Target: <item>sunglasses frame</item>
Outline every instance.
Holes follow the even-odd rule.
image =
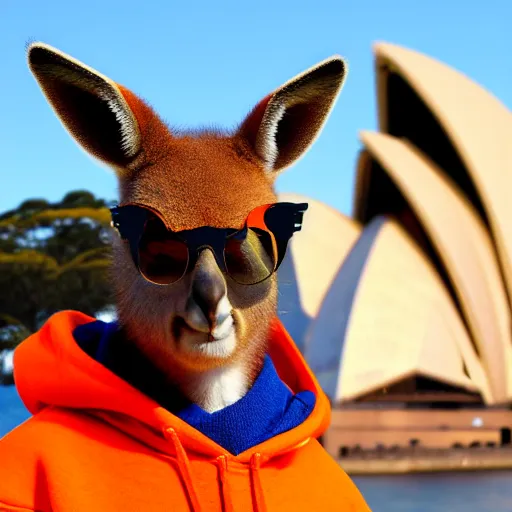
[[[308,207],[308,203],[298,203],[280,202],[260,206],[251,211],[243,225],[240,229],[203,226],[188,230],[175,231],[170,229],[162,214],[153,208],[139,203],[127,203],[110,208],[112,219],[111,226],[117,231],[121,238],[129,243],[130,251],[135,266],[143,278],[152,283],[161,286],[168,286],[179,282],[195,265],[201,251],[205,249],[211,250],[219,267],[225,275],[237,283],[248,286],[258,284],[270,278],[277,270],[284,259],[289,241],[295,232],[300,231],[302,227],[303,216]],[[156,216],[173,236],[187,246],[188,258],[183,274],[177,279],[169,283],[158,283],[148,278],[141,270],[139,259],[139,246],[147,222],[150,218],[150,214]],[[225,259],[225,253],[226,241],[231,237],[244,236],[249,228],[270,232],[276,245],[277,259],[273,269],[265,278],[253,283],[240,283],[228,271]],[[249,224],[251,218],[257,221],[253,224]]]

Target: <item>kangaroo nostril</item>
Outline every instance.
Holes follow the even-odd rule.
[[[217,322],[221,323],[221,319],[217,317],[217,311],[219,303],[226,294],[225,284],[221,276],[216,274],[210,275],[204,275],[196,276],[192,285],[192,299],[202,311],[211,328],[213,328]]]

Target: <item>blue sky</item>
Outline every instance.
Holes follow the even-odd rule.
[[[183,2],[146,0],[138,2],[110,0],[31,2],[0,0],[0,46],[2,52],[0,92],[2,167],[0,171],[0,211],[14,207],[28,197],[44,197],[55,202],[70,190],[84,188],[110,200],[117,197],[115,176],[82,152],[55,118],[28,70],[25,59],[25,43],[40,39],[70,54],[133,90],[149,101],[171,125],[198,127],[203,124],[231,127],[237,124],[259,99],[297,73],[336,52],[346,57],[351,65],[347,83],[323,133],[305,158],[278,178],[277,191],[299,192],[323,201],[350,215],[356,157],[360,148],[358,130],[377,128],[372,42],[386,41],[412,48],[439,59],[470,76],[512,108],[512,29],[512,2],[508,0],[467,1],[359,0],[309,0],[207,1]]]

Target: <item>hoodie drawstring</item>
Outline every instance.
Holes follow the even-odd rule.
[[[253,508],[255,512],[267,512],[264,494],[259,472],[261,465],[261,453],[256,453],[252,455],[250,462],[250,475],[251,495],[253,503]],[[226,475],[228,460],[226,456],[219,456],[217,459],[217,464],[219,471],[219,476],[222,496],[223,512],[234,512],[234,509]]]
[[[261,455],[260,453],[254,453],[251,458],[250,463],[250,468],[251,488],[253,497],[253,501],[255,512],[266,512],[267,508],[266,506],[264,493],[262,484],[260,479]]]
[[[189,460],[185,450],[176,432],[172,427],[164,430],[166,436],[169,435],[174,446],[179,469],[186,489],[192,512],[201,512],[201,508],[196,490],[194,484]]]
[[[172,427],[164,429],[164,434],[166,438],[170,438],[174,446],[179,471],[182,478],[192,512],[201,512],[201,506],[199,502],[198,494],[194,484],[190,463],[186,452],[175,430]],[[254,512],[267,512],[263,487],[260,479],[261,457],[261,453],[254,453],[250,460],[250,484]],[[234,512],[234,508],[228,482],[227,473],[228,458],[224,455],[220,455],[216,460],[219,474],[222,509],[223,512]]]
[[[217,464],[219,472],[219,477],[221,490],[222,506],[222,512],[234,512],[234,509],[229,488],[228,482],[226,477],[227,465],[227,457],[223,455],[217,458]]]

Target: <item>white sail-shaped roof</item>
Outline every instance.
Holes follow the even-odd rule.
[[[401,227],[396,222],[378,216],[366,227],[344,262],[323,302],[322,306],[307,335],[305,357],[326,393],[334,403],[354,399],[412,376],[424,376],[446,384],[481,394],[485,401],[492,402],[492,395],[484,372],[458,313],[434,267]]]
[[[381,187],[373,182],[383,173],[401,193],[407,205],[414,213],[432,244],[453,288],[463,315],[479,353],[483,365],[487,372],[494,398],[498,402],[506,402],[512,397],[510,384],[512,364],[512,339],[510,330],[511,320],[505,288],[500,274],[498,262],[490,236],[481,219],[457,187],[441,170],[409,143],[384,134],[364,132],[361,136],[368,154],[362,158],[358,169],[356,202],[358,211],[373,215],[393,211],[399,201],[394,197],[394,205],[383,197],[368,210],[365,206],[372,195],[372,187]],[[375,171],[371,163],[372,159],[380,165],[379,170]],[[370,218],[361,218],[364,223]]]
[[[473,201],[482,205],[496,246],[509,296],[512,301],[512,112],[493,95],[462,73],[428,56],[393,44],[377,43],[374,48],[378,89],[378,106],[381,131],[402,138],[407,138],[441,166],[459,186],[467,190]],[[421,102],[426,106],[427,114],[423,114]],[[415,94],[419,101],[412,99]]]
[[[342,262],[361,231],[358,223],[325,204],[302,195],[282,192],[278,197],[279,201],[299,203],[305,202],[310,205],[304,216],[302,230],[294,235],[290,241],[286,256],[278,271],[279,296],[278,311],[281,320],[301,350],[303,346],[303,338],[311,320],[317,313],[323,298]]]

